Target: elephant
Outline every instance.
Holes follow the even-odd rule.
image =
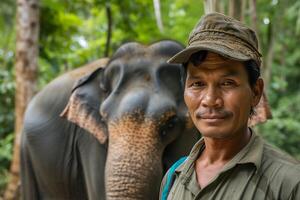
[[[23,199],[95,199],[99,200],[134,199],[158,199],[160,183],[165,172],[177,159],[188,154],[195,142],[200,138],[200,134],[192,124],[183,97],[184,84],[182,79],[184,71],[182,65],[166,63],[168,59],[184,48],[181,44],[172,40],[163,40],[151,44],[147,46],[136,42],[129,42],[120,46],[110,58],[99,59],[95,62],[66,73],[55,79],[47,85],[31,100],[26,111],[24,119],[24,126],[21,141],[21,192]]]

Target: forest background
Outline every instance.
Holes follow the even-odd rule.
[[[186,45],[189,33],[202,15],[210,8],[207,0],[202,1],[196,0],[167,0],[161,1],[153,0],[39,0],[39,27],[37,71],[35,93],[60,74],[102,57],[111,56],[115,49],[125,42],[136,41],[146,44],[163,39],[174,39]],[[266,92],[272,112],[273,118],[266,123],[256,127],[256,131],[263,136],[266,140],[300,160],[300,47],[300,0],[234,0],[238,2],[243,2],[243,9],[239,10],[239,18],[255,29],[259,36],[260,48],[263,55],[263,76],[266,82]],[[0,196],[2,195],[9,180],[9,170],[13,155],[15,133],[14,128],[15,119],[16,73],[16,13],[19,0],[1,0],[0,5]],[[219,10],[228,14],[231,0],[212,1]]]

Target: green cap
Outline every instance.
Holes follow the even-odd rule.
[[[187,63],[191,55],[201,50],[205,50],[216,53],[233,60],[243,61],[254,60],[260,67],[261,63],[261,55],[258,50],[258,41],[255,32],[251,29],[243,24],[239,21],[222,14],[218,13],[210,13],[202,17],[193,30],[190,34],[188,44],[186,48],[168,60],[169,63]]]

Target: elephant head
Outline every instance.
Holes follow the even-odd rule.
[[[161,179],[166,169],[177,159],[181,156],[188,153],[193,143],[200,137],[191,124],[183,98],[182,65],[168,64],[167,60],[183,48],[179,43],[172,41],[162,41],[148,46],[144,46],[138,43],[127,43],[119,48],[105,66],[80,79],[75,85],[67,106],[61,115],[74,123],[87,130],[97,138],[100,143],[107,146],[107,156],[105,170],[106,199],[156,199],[158,194]]]

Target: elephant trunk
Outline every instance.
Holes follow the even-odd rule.
[[[162,151],[162,145],[159,141],[154,123],[149,120],[143,120],[143,123],[132,116],[123,118],[117,122],[109,124],[109,132],[110,132],[108,153],[106,165],[105,179],[106,193],[108,200],[126,199],[131,200],[144,199],[157,199],[162,175],[162,165],[161,161]]]

